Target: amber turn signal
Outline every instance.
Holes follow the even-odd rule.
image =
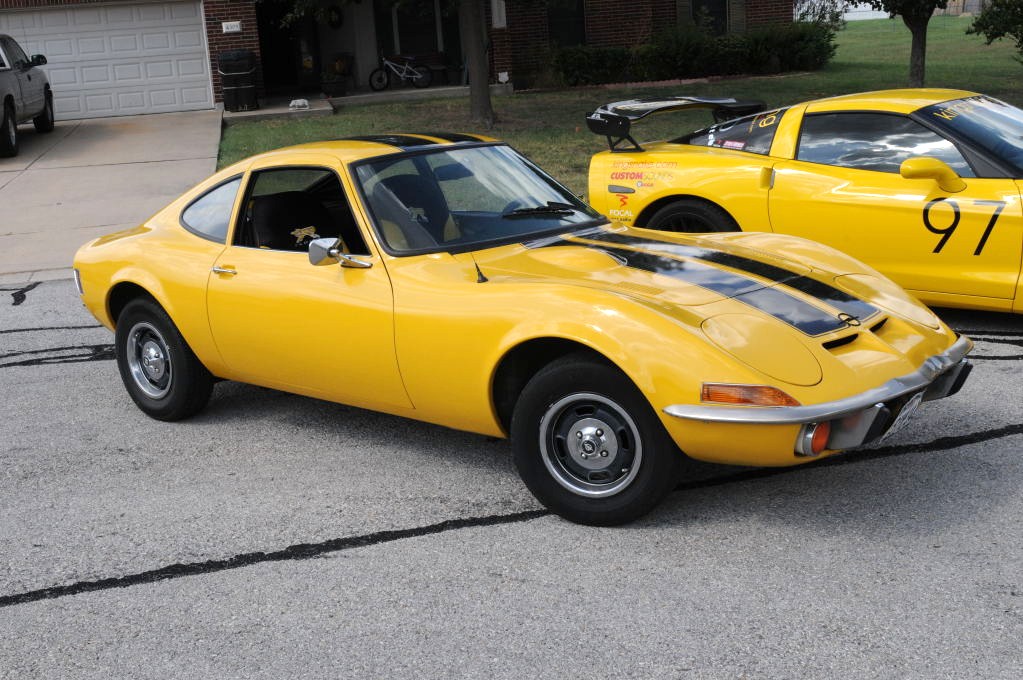
[[[702,402],[708,402],[739,405],[766,406],[800,406],[799,402],[784,392],[772,386],[712,383],[704,383],[702,386],[701,397]]]

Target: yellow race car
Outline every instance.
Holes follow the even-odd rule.
[[[617,102],[600,107],[586,118],[591,131],[607,137],[612,149],[594,155],[589,169],[589,200],[600,212],[626,224],[667,231],[770,231],[805,237],[834,247],[873,266],[929,304],[1023,313],[1023,210],[1019,194],[1023,169],[1023,110],[974,92],[936,89],[907,89],[846,95],[765,111],[762,102],[683,97]],[[631,124],[653,113],[709,107],[718,121],[713,125],[668,141],[639,145],[632,136]]]
[[[162,420],[184,419],[206,406],[217,378],[246,382],[512,440],[515,464],[528,487],[550,509],[574,521],[596,524],[624,523],[646,512],[676,485],[682,452],[699,459],[747,465],[795,465],[876,440],[903,425],[921,402],[957,392],[968,374],[969,339],[957,336],[927,309],[875,271],[823,245],[775,234],[675,235],[615,226],[505,144],[469,135],[430,134],[365,137],[302,145],[255,156],[218,172],[136,228],[94,240],[77,251],[74,267],[83,304],[114,333],[117,362],[127,392],[143,412]]]

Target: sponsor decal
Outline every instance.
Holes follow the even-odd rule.
[[[653,182],[636,181],[636,188],[651,188],[655,186]]]
[[[627,194],[615,194],[619,201],[619,208],[625,208],[627,205],[629,197]]]
[[[657,169],[673,169],[678,167],[678,161],[615,161],[610,165],[614,169],[624,171],[654,170]]]
[[[641,180],[645,177],[643,172],[628,172],[621,171],[617,172],[613,172],[611,175],[611,180]]]
[[[730,149],[742,150],[745,146],[745,142],[737,140],[723,140],[721,144],[722,147]]]
[[[633,219],[634,216],[632,211],[627,209],[612,209],[608,211],[608,216],[616,220],[628,221]]]

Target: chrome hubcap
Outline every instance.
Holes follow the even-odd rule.
[[[139,322],[133,326],[127,337],[125,352],[129,371],[135,384],[148,396],[155,399],[163,398],[170,390],[172,375],[172,368],[169,353],[163,337],[153,325],[147,322]]]
[[[554,479],[563,487],[576,494],[587,497],[607,497],[621,492],[631,484],[638,473],[642,457],[642,450],[637,426],[625,409],[606,397],[592,393],[577,393],[562,398],[547,409],[540,422],[540,448],[544,463]]]

